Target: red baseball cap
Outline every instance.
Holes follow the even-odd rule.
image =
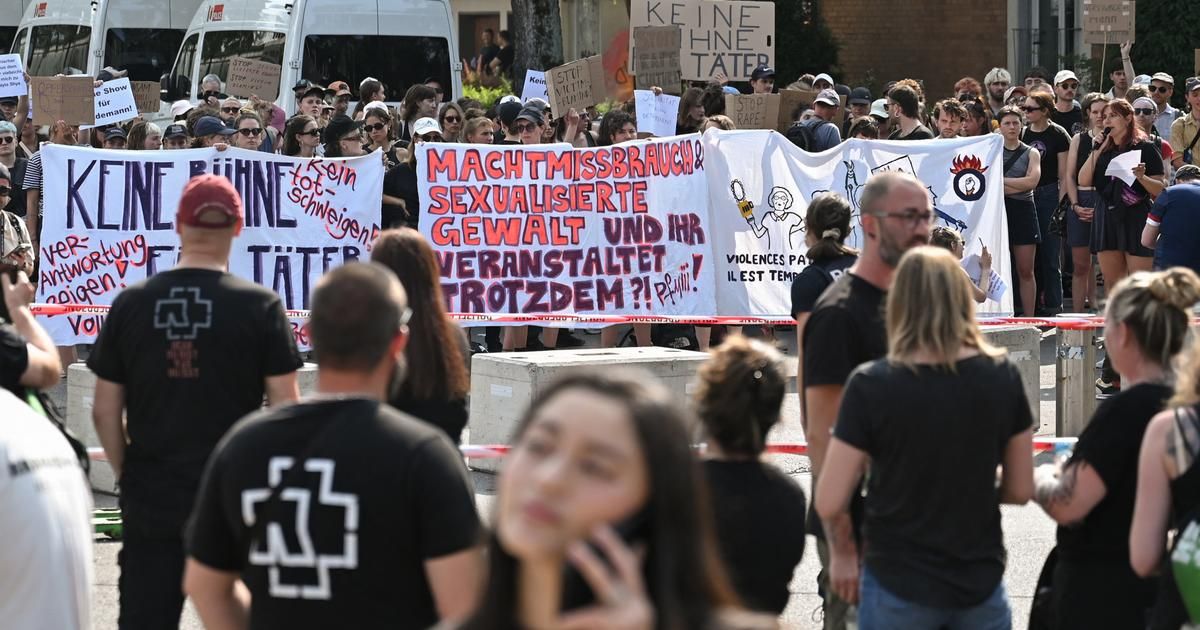
[[[202,228],[218,229],[233,226],[243,219],[243,211],[240,195],[228,179],[210,174],[204,174],[193,178],[186,184],[179,202],[176,219],[179,224]]]

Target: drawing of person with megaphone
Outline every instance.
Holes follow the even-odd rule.
[[[741,214],[750,226],[756,237],[766,240],[766,249],[772,249],[771,234],[775,233],[779,241],[776,245],[791,250],[800,250],[803,246],[804,221],[802,216],[790,210],[794,204],[794,195],[784,187],[776,186],[772,188],[767,198],[767,206],[771,209],[758,220],[754,215],[754,203],[747,200],[742,182],[736,179],[731,182],[731,191]]]

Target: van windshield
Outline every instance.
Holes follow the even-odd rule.
[[[90,26],[46,25],[32,27],[31,46],[25,61],[26,72],[31,76],[53,76],[60,73],[69,74],[81,74],[87,70],[87,55],[90,43]]]
[[[334,81],[346,81],[355,91],[363,78],[372,77],[380,80],[388,89],[388,99],[400,101],[406,88],[433,77],[449,90],[451,75],[449,44],[447,39],[435,37],[400,36],[310,35],[305,40],[303,55],[302,77],[324,86]]]
[[[0,50],[10,50],[17,31],[17,26],[10,26],[8,27],[0,27]]]
[[[23,54],[23,49],[28,38],[29,29],[28,28],[20,30],[16,36],[10,48],[5,48],[12,53],[19,54]]]
[[[103,65],[126,71],[131,81],[158,81],[163,74],[169,71],[184,34],[184,30],[158,29],[111,28],[106,32]]]
[[[200,81],[211,73],[226,82],[229,62],[233,57],[240,57],[282,65],[285,33],[261,31],[211,31],[204,34],[199,66],[196,70],[196,80]]]

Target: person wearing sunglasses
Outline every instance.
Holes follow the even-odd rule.
[[[1073,135],[1085,129],[1083,111],[1076,99],[1080,87],[1080,83],[1075,73],[1070,70],[1062,70],[1057,73],[1054,80],[1055,106],[1051,113],[1051,120],[1062,127]]]
[[[236,118],[233,124],[235,132],[232,136],[232,145],[238,148],[255,151],[259,149],[264,139],[263,126],[258,114],[250,110],[243,110]]]
[[[364,140],[362,132],[363,121],[355,121],[344,115],[339,115],[333,117],[324,129],[323,136],[324,156],[332,158],[337,157],[353,157],[364,155]]]
[[[1154,122],[1158,135],[1162,137],[1169,137],[1172,124],[1176,119],[1182,116],[1182,112],[1170,105],[1170,99],[1173,95],[1174,81],[1172,75],[1164,72],[1159,72],[1152,75],[1148,88],[1150,95],[1157,107],[1158,113]]]
[[[282,147],[283,155],[294,157],[312,158],[318,155],[317,151],[320,146],[323,130],[312,116],[299,114],[288,120],[285,126]]]
[[[1136,123],[1148,136],[1158,149],[1165,163],[1173,162],[1174,152],[1172,146],[1164,137],[1160,136],[1156,123],[1160,113],[1156,104],[1151,98],[1141,97],[1134,100],[1132,104]]]
[[[28,160],[17,156],[17,130],[13,123],[6,121],[0,121],[0,164],[11,174],[10,185],[10,190],[6,203],[0,203],[0,210],[6,210],[20,217],[24,217],[26,213],[26,197],[24,189],[20,185],[23,181]]]
[[[1022,109],[1025,113],[1027,124],[1021,135],[1022,142],[1038,150],[1040,161],[1040,176],[1037,187],[1033,191],[1041,239],[1037,246],[1035,268],[1039,279],[1038,283],[1044,294],[1040,309],[1035,298],[1033,304],[1026,303],[1025,315],[1030,316],[1037,310],[1041,310],[1039,314],[1054,315],[1061,311],[1063,298],[1060,267],[1061,237],[1048,233],[1051,219],[1061,199],[1060,184],[1066,177],[1068,163],[1066,159],[1070,144],[1070,135],[1064,128],[1051,120],[1051,112],[1055,110],[1054,99],[1046,90],[1031,90],[1025,99]]]
[[[232,97],[228,97],[221,102],[219,112],[219,117],[227,125],[232,126],[242,108],[242,104],[239,99]]]
[[[441,105],[438,118],[439,125],[447,142],[462,142],[462,135],[463,125],[465,121],[465,113],[461,106],[454,102],[446,102]]]
[[[418,190],[416,161],[420,145],[429,142],[444,142],[442,131],[436,121],[430,117],[424,117],[416,120],[411,126],[412,140],[406,161],[389,171],[385,176],[383,187],[385,205],[382,220],[384,228],[408,226],[417,229],[421,204]]]
[[[383,152],[386,167],[389,171],[404,162],[407,155],[400,156],[398,151],[403,151],[392,139],[391,129],[393,120],[385,105],[381,107],[372,107],[366,110],[363,118],[364,122],[363,128],[367,136],[366,152],[370,153],[379,150]]]

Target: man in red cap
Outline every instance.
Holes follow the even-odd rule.
[[[353,97],[353,93],[346,82],[342,81],[335,81],[326,88],[326,95],[334,107],[334,115],[347,115],[350,102]]]
[[[238,419],[261,407],[264,395],[272,406],[298,398],[296,371],[302,364],[282,302],[274,291],[227,273],[232,243],[244,225],[240,195],[227,179],[207,174],[190,179],[179,201],[175,225],[181,244],[177,266],[129,287],[116,296],[87,364],[96,376],[93,415],[95,428],[120,486],[124,533],[120,555],[120,629],[177,627],[184,598],[181,587],[184,563],[183,529],[196,495],[204,464],[222,436]]]

